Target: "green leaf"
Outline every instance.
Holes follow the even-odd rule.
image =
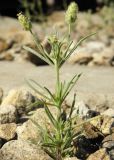
[[[81,75],[82,74],[77,74],[79,75],[76,75],[69,81],[64,89],[63,96],[62,96],[64,101],[65,97],[66,98],[76,83]]]
[[[54,101],[55,101],[54,97],[50,90],[48,88],[44,87],[45,91],[47,91],[47,92],[53,100]]]
[[[39,125],[36,121],[31,118],[30,120],[37,126],[42,135],[43,136],[46,131],[43,127]]]
[[[76,94],[74,94],[74,96],[71,108],[69,116],[69,118],[71,118],[74,108],[75,104]]]
[[[73,48],[67,56],[66,54],[65,61],[66,61],[76,49],[83,41],[92,36],[96,34],[97,33],[93,33],[91,34],[90,34],[84,37],[78,41],[78,42]]]
[[[37,52],[31,48],[26,46],[22,47],[29,52],[37,56],[44,61],[50,65],[52,65],[49,60],[44,57],[44,55]]]
[[[56,126],[56,121],[52,114],[47,106],[44,106],[46,113],[51,122],[54,126],[55,128]]]
[[[43,143],[43,145],[41,146],[46,147],[56,147],[57,145],[53,143]]]
[[[27,83],[30,87],[31,88],[37,93],[43,97],[49,100],[50,100],[48,97],[41,92],[39,91],[32,85],[31,84],[27,79],[26,81]]]

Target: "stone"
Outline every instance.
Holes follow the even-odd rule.
[[[99,112],[89,109],[88,105],[85,104],[84,101],[78,101],[80,102],[76,102],[72,116],[74,116],[78,115],[82,118],[86,119],[94,117],[100,114]]]
[[[21,88],[17,89],[10,90],[10,92],[9,92],[7,97],[5,97],[2,103],[2,105],[14,105],[16,108],[19,115],[25,114],[30,111],[32,110],[30,106],[32,104],[38,99],[33,95],[28,90],[24,88]]]
[[[47,127],[48,129],[48,126],[50,130],[52,128],[50,128],[52,124],[51,123],[46,113],[44,108],[39,108],[33,115],[31,118],[33,119],[33,121],[37,122],[40,126],[45,127]],[[50,107],[49,108],[50,112],[52,113],[54,117],[57,117],[57,112],[58,114],[57,109],[57,108],[52,106]]]
[[[114,148],[114,133],[112,133],[112,134],[105,137],[102,142],[102,147],[105,148],[109,149],[110,150]]]
[[[2,101],[3,95],[3,91],[1,87],[0,89],[0,104]]]
[[[103,93],[105,94],[101,93],[97,93],[90,91],[92,92],[78,92],[77,90],[77,101],[83,101],[85,105],[86,104],[89,108],[89,109],[97,111],[102,113],[103,112],[109,108],[113,108],[114,102],[114,96],[113,94],[109,94]],[[97,89],[97,86],[96,87]]]
[[[80,115],[78,116],[82,117],[86,117],[89,110],[88,106],[86,105],[85,104],[83,101],[79,101],[81,102],[77,102],[75,105],[74,110],[72,114],[72,116]]]
[[[1,148],[3,144],[3,141],[0,137],[0,148]]]
[[[14,140],[10,141],[4,144],[0,151],[0,160],[52,160],[51,157],[48,156],[44,151],[40,149],[41,148],[37,146],[26,141],[18,140]]]
[[[1,105],[0,108],[0,124],[8,123],[17,122],[18,118],[16,108],[12,105]]]
[[[103,42],[97,41],[91,41],[87,43],[86,42],[86,46],[87,48],[89,53],[98,53],[99,51],[99,53],[105,48],[105,44]]]
[[[105,116],[100,116],[96,119],[90,121],[91,124],[97,128],[98,128],[99,132],[100,130],[102,134],[107,135],[111,133],[111,128],[113,127],[114,123],[114,119],[108,116],[107,116],[103,115]]]
[[[37,109],[31,117],[32,120],[28,120],[27,122],[23,123],[23,125],[17,127],[17,132],[16,130],[18,138],[18,139],[27,140],[33,141],[33,142],[37,144],[40,140],[41,142],[41,133],[37,125],[35,124],[39,124],[42,128],[43,126],[43,129],[47,128],[48,129],[51,131],[53,128],[53,126],[48,117],[46,113],[45,112],[44,108],[40,108],[38,109]],[[54,116],[54,117],[57,116],[57,109],[55,108],[50,108],[50,110]]]
[[[110,157],[107,152],[106,149],[101,149],[92,154],[86,159],[88,160],[111,160]]]
[[[0,124],[0,138],[4,139],[8,141],[12,139],[16,136],[16,127],[17,127],[15,123],[9,123],[5,124]]]
[[[41,136],[38,128],[31,120],[28,120],[28,121],[24,123],[20,126],[18,126],[16,130],[17,136],[19,140],[22,139],[20,140],[25,140],[28,141],[26,140],[34,142],[36,144],[41,140]]]
[[[74,157],[70,157],[68,158],[63,159],[65,160],[80,160],[78,158]]]
[[[93,58],[92,62],[91,62],[87,65],[92,66],[91,63],[93,63],[95,65],[100,65],[98,66],[103,65],[109,65],[109,61],[106,59],[108,58],[106,58],[100,53],[95,53],[93,54]]]
[[[0,53],[8,48],[8,46],[5,40],[1,39],[0,40]]]
[[[109,116],[113,118],[114,118],[114,109],[112,108],[110,108],[106,110],[101,114]]]
[[[68,62],[72,64],[77,63],[82,65],[86,65],[93,59],[91,54],[86,51],[84,52],[77,51],[78,54],[73,54],[70,58]]]
[[[8,52],[3,52],[0,57],[0,60],[13,61],[14,60],[14,56],[11,54],[13,53],[11,53],[7,51]]]
[[[88,156],[89,155],[93,153],[97,150],[98,150],[100,145],[102,141],[102,137],[93,138],[89,139],[84,136],[85,135],[81,135],[79,136],[74,140],[75,154],[76,157],[82,160],[82,159],[86,159]]]

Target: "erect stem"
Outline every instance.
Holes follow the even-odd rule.
[[[59,148],[57,148],[57,151],[56,160],[62,160],[61,149]]]

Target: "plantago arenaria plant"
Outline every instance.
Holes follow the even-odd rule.
[[[74,155],[73,154],[73,141],[77,136],[77,135],[74,128],[72,115],[75,103],[75,100],[76,94],[74,94],[74,98],[71,107],[69,114],[67,116],[66,110],[63,109],[63,104],[66,98],[78,80],[81,74],[78,74],[74,75],[72,79],[67,82],[66,81],[62,82],[60,78],[60,70],[63,65],[66,61],[72,54],[75,50],[82,42],[93,34],[87,36],[78,41],[79,42],[74,45],[73,46],[73,41],[68,38],[70,36],[71,32],[71,25],[75,22],[77,17],[78,7],[76,3],[72,2],[68,8],[67,12],[66,13],[66,22],[68,26],[69,30],[67,37],[60,40],[55,34],[48,37],[48,41],[51,47],[51,52],[49,53],[47,52],[40,42],[38,38],[33,32],[32,30],[32,26],[29,19],[22,14],[18,14],[18,18],[20,22],[20,23],[25,30],[30,31],[31,34],[35,43],[36,43],[37,50],[33,50],[33,49],[26,46],[24,48],[28,51],[36,55],[55,69],[56,78],[55,93],[53,93],[47,88],[42,86],[38,83],[33,80],[28,80],[28,84],[39,94],[42,96],[42,101],[37,103],[43,103],[44,105],[45,111],[49,119],[52,124],[53,128],[52,132],[50,132],[47,128],[43,128],[36,122],[33,121],[38,127],[41,133],[42,137],[42,139],[41,144],[43,148],[53,159],[57,160],[61,160],[65,157]],[[54,117],[49,108],[49,106],[53,107],[57,107],[58,113],[57,117]],[[66,47],[66,49],[64,49],[64,44]]]

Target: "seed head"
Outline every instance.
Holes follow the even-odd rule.
[[[76,19],[77,19],[78,7],[77,3],[73,2],[72,1],[68,8],[66,12],[65,19],[67,24],[70,24],[75,23]]]
[[[58,42],[58,39],[56,35],[52,35],[51,37],[50,35],[48,39],[51,44],[54,44]]]
[[[32,25],[30,19],[21,13],[19,13],[18,15],[17,13],[18,19],[24,30],[29,31],[32,29]]]

